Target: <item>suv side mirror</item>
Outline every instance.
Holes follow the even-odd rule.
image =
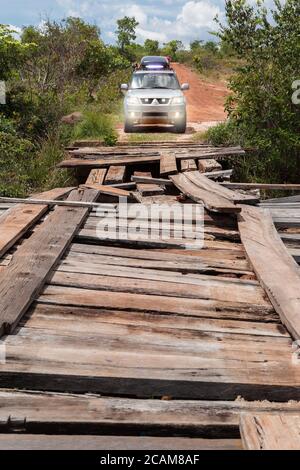
[[[129,88],[127,84],[121,84],[121,88],[120,86],[121,91],[125,92],[128,91],[128,87]]]
[[[181,90],[184,91],[186,91],[190,89],[189,83],[183,83],[181,86]]]

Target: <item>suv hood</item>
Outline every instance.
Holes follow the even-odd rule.
[[[172,98],[184,95],[180,89],[176,90],[155,88],[153,89],[130,89],[127,94],[127,97],[133,96],[141,99],[144,98]]]

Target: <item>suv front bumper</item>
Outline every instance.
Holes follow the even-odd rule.
[[[126,121],[135,124],[159,123],[174,124],[186,120],[186,105],[159,105],[153,106],[140,104],[142,105],[130,106],[125,106],[125,113]]]

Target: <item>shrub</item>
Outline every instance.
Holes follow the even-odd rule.
[[[115,144],[117,139],[114,128],[113,123],[111,116],[105,115],[100,113],[96,110],[89,110],[84,113],[83,120],[75,126],[73,135],[75,139],[102,139],[110,145]]]
[[[16,197],[20,196],[21,197],[25,196],[30,187],[30,179],[28,175],[28,169],[30,166],[33,149],[31,142],[18,136],[11,121],[7,120],[0,116],[0,194],[3,196]]]
[[[257,149],[257,153],[245,162],[245,174],[278,182],[282,181],[299,182],[300,172],[300,107],[292,103],[292,83],[299,78],[300,58],[300,0],[288,0],[283,4],[276,0],[274,11],[268,12],[263,3],[253,7],[244,0],[226,0],[226,25],[221,27],[219,35],[224,42],[228,44],[241,61],[241,65],[229,82],[232,93],[227,102],[226,108],[230,115],[231,127],[240,137],[241,142]],[[226,142],[227,133],[224,137]]]

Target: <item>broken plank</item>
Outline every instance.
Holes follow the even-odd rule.
[[[199,203],[203,203],[207,210],[216,212],[237,213],[242,210],[230,201],[222,196],[218,196],[215,192],[210,192],[208,188],[203,189],[198,186],[191,181],[188,177],[189,173],[185,174],[180,174],[172,176],[170,178],[178,189],[193,200]]]
[[[106,185],[119,184],[124,182],[126,171],[126,166],[111,166],[109,168],[104,182]]]
[[[242,210],[238,223],[241,239],[250,262],[258,278],[269,297],[271,302],[285,325],[294,338],[300,339],[300,316],[299,318],[300,304],[299,286],[300,284],[300,272],[299,267],[295,261],[288,252],[278,234],[268,210],[247,206],[243,206]]]
[[[15,253],[11,261],[4,271],[0,271],[0,330],[2,334],[12,332],[20,319],[44,285],[47,276],[69,245],[80,226],[88,215],[88,208],[67,208],[57,207],[29,238],[23,242],[23,243]],[[94,201],[99,195],[98,191],[89,190],[80,192],[75,190],[68,196],[68,201]]]
[[[48,205],[34,205],[30,206],[26,204],[17,204],[6,211],[0,217],[0,258],[26,233],[26,231],[30,228],[41,218],[48,209]],[[36,196],[37,198],[56,200],[70,193],[73,188],[59,188],[51,191],[45,192]]]
[[[263,413],[261,414],[250,413],[241,415],[240,424],[240,431],[244,448],[247,450],[300,450],[300,418],[299,413],[293,414],[281,412],[282,413],[276,414]]]
[[[212,181],[208,178],[207,178],[202,174],[198,171],[187,174],[187,178],[193,182],[197,186],[204,190],[210,191],[210,192],[227,199],[233,203],[256,203],[260,200],[255,196],[242,194],[236,191],[233,191],[224,187],[219,183]]]
[[[176,157],[174,152],[161,152],[160,161],[160,175],[163,176],[169,176],[167,175],[177,174],[178,170],[177,169],[177,164]]]

